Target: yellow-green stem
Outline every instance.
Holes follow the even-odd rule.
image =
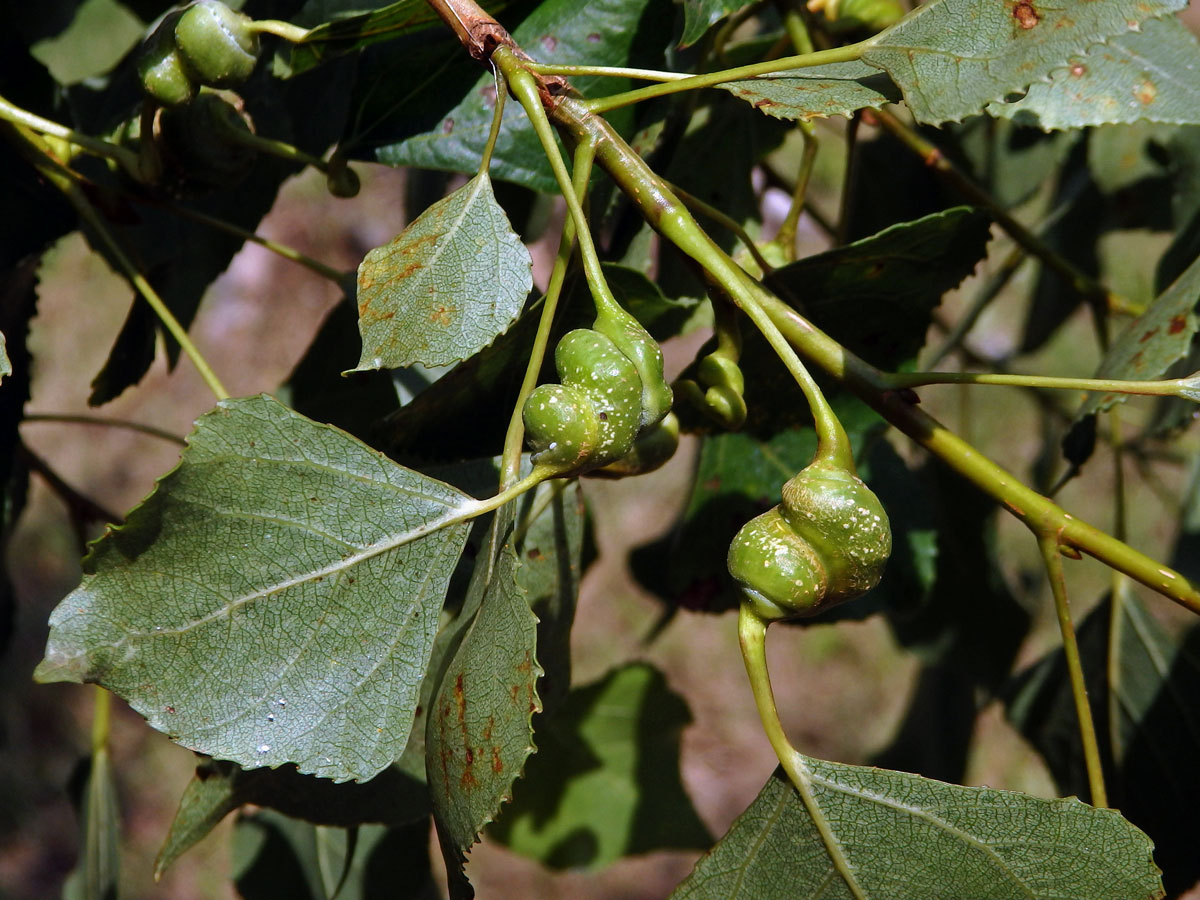
[[[608,287],[581,202],[560,152],[539,95],[539,81],[507,47],[499,47],[491,58],[503,74],[510,88],[525,110],[540,141],[575,225],[581,260],[598,313],[606,312],[622,315],[627,315]],[[576,145],[588,145],[593,143],[586,137]]]
[[[161,439],[182,446],[186,446],[186,441],[177,435],[155,427],[134,422],[106,417],[71,414],[41,413],[30,413],[22,417],[22,423],[57,423],[102,426],[134,431]]]
[[[129,258],[103,219],[97,212],[68,171],[62,168],[48,156],[43,155],[37,166],[45,178],[62,191],[82,219],[108,249],[121,271],[156,314],[164,326],[196,367],[201,377],[219,401],[230,396],[216,374],[173,313]]]
[[[515,481],[519,477],[520,459],[524,438],[523,408],[526,400],[535,387],[547,350],[555,314],[575,244],[575,220],[569,216],[564,221],[558,249],[544,298],[539,324],[518,395],[505,437],[501,469],[503,486]],[[581,195],[586,188],[592,168],[591,145],[580,144],[576,150],[574,177],[575,190]]]
[[[482,152],[478,172],[483,174],[488,172],[502,124],[507,92],[499,71],[495,69],[495,102],[492,121],[488,137],[484,148]]]
[[[932,372],[888,373],[884,378],[888,388],[895,390],[941,384],[993,385],[1153,396],[1188,396],[1188,392],[1197,393],[1197,388],[1191,379],[1173,379],[1154,381],[1132,381],[1126,380],[1029,375],[1008,373]]]
[[[307,39],[310,30],[290,23],[278,20],[254,20],[248,23],[249,30],[274,35],[292,43],[302,43]]]
[[[109,691],[96,685],[93,695],[93,715],[91,733],[91,751],[94,755],[106,750],[109,738],[111,717],[111,695]]]
[[[38,133],[73,144],[95,155],[114,159],[131,175],[136,178],[139,172],[139,162],[137,154],[125,148],[107,141],[87,135],[37,115],[15,105],[0,96],[0,118]]]
[[[778,714],[768,671],[765,648],[766,622],[755,613],[748,602],[743,602],[740,607],[738,622],[740,647],[763,729],[783,768],[794,786],[819,833],[834,867],[855,900],[867,900],[867,896],[859,884],[838,840],[831,830],[826,817],[818,804],[812,788],[812,776],[805,759],[792,745],[787,737]]]
[[[1100,303],[1110,311],[1125,310],[1129,304],[1126,299],[1110,291],[1064,257],[1016,219],[988,193],[979,187],[942,154],[940,150],[913,128],[903,122],[887,109],[871,110],[872,117],[906,147],[919,156],[945,180],[971,202],[987,210],[1011,238],[1066,280],[1071,287],[1087,300]]]
[[[853,61],[861,58],[862,53],[877,42],[876,36],[862,42],[803,55],[763,62],[675,80],[587,101],[585,105],[588,111],[594,113],[603,113],[635,103],[675,93],[712,87],[729,82],[833,63]]]
[[[259,245],[283,258],[303,266],[318,275],[345,289],[351,285],[355,273],[339,271],[289,246],[265,237],[227,221],[196,210],[180,206],[171,206],[170,210],[179,215],[193,220]]]
[[[1092,806],[1107,807],[1108,803],[1094,722],[1090,706],[1074,627],[1069,607],[1060,546],[1056,534],[1040,534],[1038,539],[1053,596],[1074,703],[1076,710],[1088,779]]]

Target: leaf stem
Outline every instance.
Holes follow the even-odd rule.
[[[693,76],[686,73],[681,73],[637,68],[623,67],[531,63],[528,68],[535,74],[541,76],[557,76],[570,77],[574,76],[617,77],[658,82],[668,82],[685,80]]]
[[[227,399],[230,395],[214,371],[170,309],[126,254],[113,234],[79,187],[69,175],[49,165],[38,166],[45,177],[63,192],[81,217],[107,247],[125,276],[152,309],[195,366],[203,380],[218,400]]]
[[[575,226],[581,261],[598,313],[616,314],[623,317],[628,315],[608,287],[581,202],[556,142],[554,133],[542,104],[539,93],[540,82],[508,47],[498,47],[492,57],[493,62],[503,74],[510,88],[526,112],[541,143]],[[597,146],[592,136],[583,136],[576,146]]]
[[[41,134],[73,144],[95,155],[115,160],[132,176],[137,177],[139,170],[139,163],[137,154],[125,148],[102,139],[92,137],[22,109],[0,95],[0,118],[24,127]]]
[[[217,217],[184,206],[170,206],[169,209],[176,214],[257,244],[287,260],[294,262],[307,268],[316,274],[332,282],[344,290],[351,286],[355,273],[340,271],[307,255],[292,247],[262,236],[254,232]]]
[[[246,24],[250,31],[271,34],[292,43],[301,43],[305,41],[310,33],[310,30],[285,21],[269,19],[265,20],[253,20]]]
[[[939,148],[910,126],[901,121],[887,108],[864,111],[864,117],[877,122],[903,145],[918,156],[969,201],[987,210],[1012,239],[1058,274],[1080,295],[1091,302],[1100,304],[1108,311],[1128,311],[1131,305],[1127,299],[1111,291],[1067,259],[1014,217],[986,191],[976,184],[941,152]]]
[[[121,272],[154,311],[164,326],[192,361],[202,378],[219,401],[230,396],[218,377],[170,309],[129,258],[104,220],[90,202],[76,181],[73,173],[58,163],[41,144],[39,137],[18,127],[17,131],[25,140],[25,148],[33,157],[34,164],[45,178],[63,193],[81,218],[108,249]]]
[[[541,316],[523,379],[505,437],[501,468],[501,487],[518,480],[524,436],[523,410],[525,402],[536,386],[548,346],[554,318],[575,244],[575,221],[568,215],[563,224],[559,245],[543,301]],[[580,144],[576,152],[574,182],[580,192],[585,189],[591,172],[592,158],[588,146]]]
[[[693,195],[673,183],[664,181],[686,206],[729,230],[737,239],[741,241],[764,275],[771,273],[775,268],[762,255],[756,243],[742,225],[721,210]]]
[[[186,440],[172,433],[156,427],[135,422],[105,417],[74,414],[46,413],[32,413],[24,416],[21,423],[54,423],[102,426],[134,431],[158,438],[182,446],[186,446]]]
[[[767,61],[679,79],[590,100],[584,102],[587,111],[593,113],[604,113],[635,103],[681,92],[713,87],[729,82],[833,63],[860,60],[862,53],[877,42],[878,35],[861,42],[802,55]]]
[[[500,133],[507,94],[499,69],[494,68],[493,72],[495,80],[495,102],[492,120],[488,138],[481,155],[481,160],[478,170],[479,174],[486,174],[489,170],[495,147]]]
[[[1092,806],[1107,807],[1108,803],[1094,722],[1090,706],[1074,627],[1069,606],[1060,544],[1056,535],[1052,533],[1039,534],[1038,540],[1053,595],[1074,704],[1076,709],[1088,778]]]
[[[1005,373],[940,372],[887,373],[885,380],[889,388],[895,390],[940,384],[994,385],[1129,394],[1135,395],[1180,397],[1200,401],[1194,382],[1189,378],[1146,381],[1048,376]]]
[[[767,623],[753,611],[750,603],[743,601],[740,606],[738,624],[740,647],[763,729],[782,766],[800,797],[819,834],[834,867],[855,900],[867,900],[867,896],[860,885],[812,790],[812,776],[805,759],[790,743],[780,721],[767,666],[765,647]]]

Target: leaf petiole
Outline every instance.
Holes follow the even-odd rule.
[[[1200,372],[1184,378],[1146,381],[1030,375],[1008,373],[932,372],[909,373],[889,373],[883,377],[887,388],[897,390],[937,384],[993,385],[1153,396],[1181,397],[1200,403]]]
[[[681,92],[713,87],[729,82],[833,63],[854,61],[860,59],[863,53],[879,40],[880,34],[857,43],[801,55],[752,64],[700,75],[690,76],[583,102],[590,113],[600,114],[639,102]]]
[[[780,762],[800,797],[819,834],[834,867],[855,900],[868,900],[813,793],[811,774],[803,757],[789,741],[778,714],[766,660],[765,639],[768,623],[755,613],[750,603],[743,601],[740,605],[738,621],[739,643],[762,726]]]

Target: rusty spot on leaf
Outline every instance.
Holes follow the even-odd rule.
[[[453,307],[448,307],[443,305],[438,307],[431,312],[430,319],[434,324],[444,326],[450,326],[454,320],[454,314],[458,311]]]
[[[776,105],[775,101],[765,98],[756,101],[753,105],[754,107],[760,109]]]
[[[603,37],[598,33],[594,32],[588,34],[586,38],[587,42],[592,43],[599,43]]]
[[[473,765],[474,759],[474,751],[468,746],[465,750],[465,759],[467,766]]]
[[[448,135],[452,133],[455,125],[455,122],[453,118],[447,118],[444,122],[442,128],[443,134]]]
[[[1139,339],[1139,343],[1144,342],[1152,338],[1156,334],[1157,334],[1160,329],[1156,327],[1145,332]]]
[[[1168,329],[1168,333],[1172,335],[1178,334],[1186,328],[1187,324],[1186,316],[1181,314],[1172,317]]]
[[[1147,106],[1154,102],[1157,96],[1157,85],[1147,78],[1134,87],[1134,95],[1138,102],[1145,106]]]
[[[523,674],[529,674],[532,670],[532,660],[529,651],[526,651],[524,655],[524,660],[517,667],[517,671]]]
[[[1070,67],[1070,74],[1074,77],[1081,77],[1086,74],[1087,68],[1082,64],[1076,63]]]
[[[494,773],[498,774],[503,771],[504,766],[500,756],[499,748],[492,746],[492,768]]]
[[[542,47],[548,52],[553,52],[557,46],[557,41],[552,35],[546,35],[542,37],[541,42]]]
[[[462,789],[469,790],[477,786],[477,782],[471,770],[467,769],[463,773],[460,779],[460,785]]]
[[[487,741],[490,740],[494,729],[494,717],[489,714],[483,733],[483,740]]]
[[[454,690],[455,698],[458,710],[458,720],[460,723],[465,721],[465,712],[466,702],[464,690],[464,676],[461,672],[456,679]]]
[[[544,558],[544,555],[540,549],[535,547],[527,551],[527,558],[531,561],[539,561]]]
[[[1012,16],[1023,30],[1029,30],[1035,27],[1041,21],[1041,16],[1033,5],[1027,0],[1021,0],[1013,7]]]

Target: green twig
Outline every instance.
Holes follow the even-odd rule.
[[[305,254],[297,249],[265,237],[235,224],[188,207],[170,205],[169,210],[176,214],[259,245],[283,258],[303,266],[318,275],[334,283],[344,290],[348,289],[348,280],[352,280],[356,273],[340,271]]]
[[[575,244],[575,221],[569,215],[563,224],[559,245],[544,298],[540,320],[517,399],[506,434],[501,464],[502,486],[515,482],[519,476],[520,460],[524,438],[523,408],[526,400],[535,387],[547,351],[554,318]],[[579,195],[586,189],[592,166],[591,145],[580,145],[576,151],[573,182]]]
[[[1071,390],[1151,396],[1181,397],[1200,401],[1196,375],[1187,378],[1147,381],[1066,377],[1004,373],[941,372],[905,372],[886,374],[883,379],[889,388],[895,390],[938,384],[998,385],[1061,390]]]
[[[1129,301],[1108,289],[1076,266],[1016,219],[987,192],[974,183],[970,178],[942,154],[936,146],[885,108],[870,111],[870,116],[903,145],[918,156],[969,201],[987,210],[1012,239],[1062,277],[1078,294],[1110,311],[1127,311],[1130,306]]]
[[[305,41],[310,33],[310,29],[306,29],[288,22],[277,20],[253,20],[247,23],[247,28],[252,31],[274,35],[292,43],[301,43]]]
[[[26,141],[26,147],[33,159],[34,164],[45,178],[63,193],[83,221],[107,248],[122,273],[154,311],[164,326],[192,361],[202,378],[218,400],[227,398],[229,394],[214,371],[192,341],[176,317],[124,251],[104,220],[91,204],[70,171],[61,166],[51,155],[38,145],[38,138],[29,132],[20,132]]]
[[[1108,803],[1094,722],[1088,699],[1076,635],[1069,608],[1059,540],[1054,533],[1039,535],[1039,543],[1053,595],[1074,704],[1076,709],[1088,778],[1092,806],[1107,807]]]
[[[495,102],[490,130],[485,146],[482,152],[478,172],[483,175],[488,172],[498,138],[501,130],[505,105],[507,94],[499,70],[494,70],[495,82]]]
[[[584,104],[587,111],[593,113],[604,113],[635,103],[681,92],[713,87],[729,82],[776,74],[825,64],[858,60],[864,52],[877,42],[877,36],[858,43],[802,55],[752,64],[700,75],[696,75],[587,101]]]
[[[676,195],[691,209],[724,227],[742,242],[764,276],[774,271],[774,267],[763,257],[756,243],[742,225],[719,209],[684,190],[674,183],[664,181]]]
[[[805,759],[790,743],[779,718],[768,671],[765,649],[766,622],[755,613],[748,602],[741,602],[738,621],[740,647],[762,726],[782,766],[800,797],[824,845],[834,868],[855,900],[867,900],[867,895],[858,883],[853,870],[816,799],[812,787],[812,775]]]
[[[137,154],[125,148],[102,139],[92,137],[22,109],[0,96],[0,118],[16,125],[22,126],[40,134],[61,140],[79,147],[94,155],[114,159],[131,175],[137,177],[139,170],[139,162]]]
[[[186,446],[186,441],[173,433],[145,424],[112,418],[86,415],[49,413],[32,413],[24,416],[21,423],[57,423],[101,426],[129,430],[155,437],[182,446]]]

